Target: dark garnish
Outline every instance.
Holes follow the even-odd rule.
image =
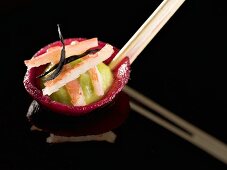
[[[83,53],[78,55],[74,55],[69,57],[65,59],[65,63],[63,64],[67,64],[80,58],[89,54],[95,53],[96,52],[100,50],[101,49],[96,49],[92,50],[88,50]],[[55,65],[40,75],[36,77],[39,78],[40,78],[46,75],[58,67],[59,64],[57,64]]]
[[[93,50],[88,50],[83,53],[78,55],[74,55],[67,58],[66,59],[66,63],[64,64],[67,64],[80,58],[89,54],[92,54],[100,50],[101,49],[95,49]]]
[[[58,26],[57,24],[58,28],[59,37],[63,47],[62,47],[60,60],[58,65],[57,66],[55,70],[51,75],[44,79],[44,81],[48,81],[53,79],[57,77],[60,73],[65,63],[65,46],[63,37],[60,30],[59,23]]]

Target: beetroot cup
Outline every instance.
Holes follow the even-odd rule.
[[[124,121],[128,114],[129,110],[129,104],[127,95],[122,92],[122,88],[125,86],[129,79],[130,73],[130,67],[129,58],[125,57],[115,68],[112,72],[113,72],[113,83],[108,91],[101,99],[96,102],[89,104],[85,106],[71,106],[54,101],[47,95],[43,95],[40,85],[40,80],[36,77],[42,73],[45,69],[46,65],[32,68],[27,70],[23,82],[26,90],[30,95],[34,99],[30,106],[27,116],[32,123],[41,128],[47,131],[57,134],[73,135],[96,134],[105,132],[117,127]],[[48,48],[61,45],[61,41],[57,41],[50,44],[39,50],[34,56],[34,58],[46,52]],[[86,38],[70,38],[64,40],[66,46],[73,41],[82,41]],[[119,50],[114,46],[114,52],[111,57],[106,60],[104,64],[109,64]],[[99,41],[98,46],[94,49],[101,48],[107,43]]]

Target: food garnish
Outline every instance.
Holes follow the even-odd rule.
[[[56,68],[51,75],[46,78],[45,77],[45,81],[52,80],[57,77],[60,73],[62,69],[65,64],[65,45],[63,37],[61,33],[61,31],[58,23],[57,27],[58,25],[58,31],[60,40],[62,44],[62,47],[60,60]]]

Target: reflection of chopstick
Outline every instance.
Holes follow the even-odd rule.
[[[173,113],[164,108],[150,99],[141,94],[128,86],[125,86],[123,90],[126,93],[133,99],[137,102],[156,112],[160,115],[166,119],[162,118],[149,111],[148,110],[132,101],[133,102],[130,102],[131,109],[135,111],[149,119],[160,125],[193,144],[202,149],[214,157],[218,159],[224,163],[227,164],[227,145],[193,125],[188,122],[177,116]]]

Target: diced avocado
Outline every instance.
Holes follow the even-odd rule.
[[[85,102],[88,104],[93,102],[99,99],[99,98],[94,92],[93,86],[89,75],[88,73],[83,73],[85,74],[81,74],[79,78],[79,81],[82,88],[85,99]]]
[[[58,102],[70,105],[72,105],[71,103],[71,99],[65,87],[61,87],[58,91],[52,94],[50,95],[52,96],[50,96],[52,100],[58,101]]]
[[[108,90],[111,85],[113,80],[113,76],[111,70],[108,66],[103,63],[101,63],[97,65],[97,67],[102,77],[103,81],[102,85],[105,92]]]
[[[90,77],[88,73],[85,73],[81,75],[79,79],[80,79],[80,84],[82,88],[85,98],[86,103],[89,104],[96,101],[100,99],[101,97],[96,95],[94,91],[94,90]],[[112,73],[109,67],[103,63],[99,63],[97,67],[102,77],[103,83],[102,81],[103,88],[105,92],[108,90],[112,83],[113,79]]]

